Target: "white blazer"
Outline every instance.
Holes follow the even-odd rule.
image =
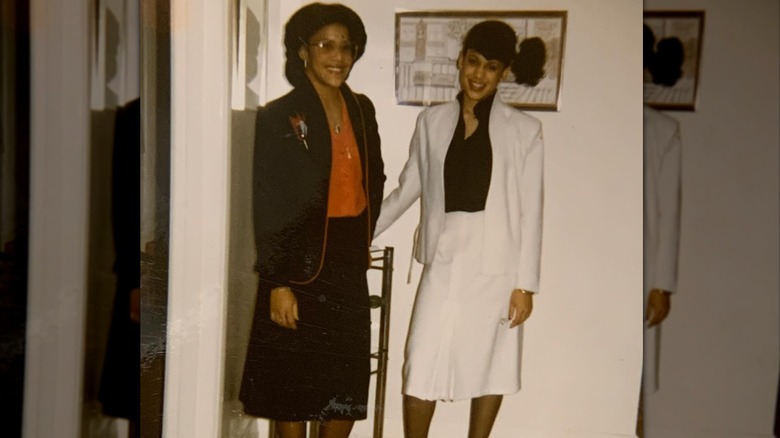
[[[649,291],[655,287],[671,292],[676,292],[677,286],[680,211],[681,145],[679,123],[674,119],[645,105],[643,118],[644,134],[644,301],[646,305]],[[662,326],[645,329],[643,346],[644,352],[643,387],[645,396],[651,394],[659,389],[660,333]]]
[[[543,205],[543,141],[541,121],[503,103],[497,95],[492,104],[489,122],[489,132],[493,153],[491,178],[485,210],[485,223],[482,271],[486,274],[515,274],[515,287],[535,292],[539,292],[539,280],[541,249]],[[423,110],[418,117],[415,131],[411,140],[409,157],[399,177],[399,186],[384,199],[375,232],[377,237],[400,217],[417,199],[421,197],[421,219],[418,228],[415,257],[419,263],[430,264],[434,257],[445,214],[444,175],[444,160],[460,116],[460,106],[457,100]]]
[[[677,283],[681,194],[680,189],[681,167],[681,145],[679,123],[674,119],[645,105],[644,110],[644,272],[644,285],[645,293],[656,287],[671,292],[677,291]]]

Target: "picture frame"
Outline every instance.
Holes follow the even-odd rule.
[[[644,11],[644,24],[651,32],[655,40],[653,47],[657,59],[660,53],[670,53],[676,49],[658,49],[663,41],[678,40],[677,47],[682,46],[682,64],[680,77],[672,84],[662,79],[668,74],[652,73],[650,68],[646,65],[644,70],[643,89],[644,103],[651,107],[661,110],[684,111],[695,111],[697,99],[704,25],[704,11]],[[676,54],[672,54],[670,58],[675,59]],[[670,59],[667,55],[662,59]],[[669,70],[677,67],[670,66]]]
[[[396,11],[395,24],[395,91],[398,104],[427,106],[454,100],[459,90],[458,75],[456,63],[464,36],[475,23],[490,19],[502,20],[514,28],[518,36],[518,44],[527,39],[541,39],[544,43],[543,74],[533,86],[529,83],[518,84],[512,71],[499,85],[499,93],[504,102],[524,110],[559,111],[567,17],[567,11]]]

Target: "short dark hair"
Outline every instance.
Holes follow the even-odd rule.
[[[298,54],[300,47],[308,42],[310,38],[322,28],[331,24],[341,24],[348,29],[350,39],[357,49],[353,62],[357,61],[364,53],[367,40],[364,24],[358,15],[349,7],[336,3],[331,4],[317,3],[312,3],[304,6],[294,13],[287,22],[285,27],[284,44],[286,53],[285,76],[292,86],[299,86],[306,80],[305,69],[304,65]]]
[[[510,66],[516,53],[517,37],[514,30],[507,24],[501,21],[495,20],[487,20],[476,24],[470,29],[463,40],[462,49],[463,54],[470,49],[474,50],[489,60],[497,60],[503,63],[505,67]]]

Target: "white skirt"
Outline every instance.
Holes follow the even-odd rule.
[[[509,300],[514,287],[514,272],[503,275],[486,275],[481,272],[483,244],[484,212],[452,212],[446,214],[444,228],[439,239],[435,256],[431,264],[425,265],[417,292],[407,340],[403,373],[403,394],[426,400],[460,400],[489,395],[511,394],[519,391],[522,338],[522,325],[511,329],[508,317]]]

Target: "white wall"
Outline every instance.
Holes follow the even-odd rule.
[[[495,0],[480,3],[480,9],[568,10],[568,20],[563,75],[561,111],[532,113],[544,122],[546,146],[546,200],[541,292],[535,301],[534,315],[526,324],[522,392],[506,398],[494,430],[494,437],[573,437],[634,436],[641,364],[642,206],[641,87],[641,3],[618,0],[536,0],[519,3],[509,0]],[[386,193],[393,189],[407,156],[408,144],[420,107],[396,106],[394,94],[394,22],[396,9],[475,9],[473,0],[406,0],[394,2],[343,1],[364,19],[369,37],[366,55],[357,63],[349,82],[353,89],[368,95],[376,105],[388,180]],[[407,286],[405,279],[411,253],[412,233],[419,213],[415,206],[375,243],[396,247],[396,256],[385,437],[402,437],[400,384],[404,342],[420,267],[416,267],[415,282]],[[283,75],[282,25],[303,2],[269,0],[268,97],[275,98],[290,89]],[[466,434],[468,402],[438,404],[431,437],[462,436]],[[371,437],[371,420],[358,423],[352,436]]]
[[[778,122],[779,6],[776,0],[753,0],[745,2],[726,0],[645,0],[647,10],[674,9],[705,10],[705,21],[697,111],[668,113],[680,121],[683,144],[683,200],[678,294],[673,298],[671,315],[663,326],[659,392],[647,399],[645,422],[648,437],[771,437],[778,375],[778,221]]]

